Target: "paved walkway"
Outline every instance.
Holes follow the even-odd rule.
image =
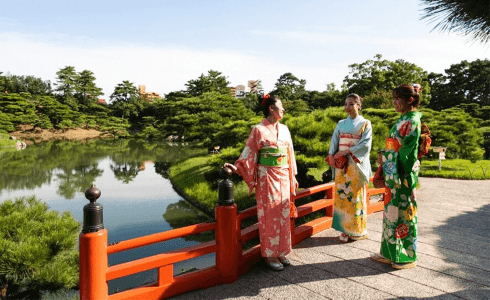
[[[405,270],[395,270],[390,266],[377,263],[368,258],[371,254],[379,251],[381,235],[382,213],[373,214],[368,220],[369,239],[343,244],[338,239],[339,233],[332,229],[324,231],[298,244],[289,256],[293,264],[280,273],[270,270],[262,264],[259,264],[233,284],[219,286],[203,290],[199,290],[172,298],[180,300],[215,299],[391,299],[490,299],[490,180],[482,181],[469,181],[428,178],[421,178],[418,203],[419,259],[417,268]]]

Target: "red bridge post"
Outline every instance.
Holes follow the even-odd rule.
[[[218,203],[215,209],[216,221],[216,242],[217,246],[216,257],[216,267],[223,283],[234,283],[238,278],[239,251],[238,238],[239,233],[237,223],[237,207],[233,199],[233,184],[228,178],[231,174],[231,169],[225,168],[220,171],[220,175],[224,178],[219,184],[219,196]]]
[[[108,286],[106,280],[106,272],[108,267],[107,250],[107,231],[104,227],[103,222],[103,206],[95,202],[100,196],[100,190],[93,186],[85,192],[86,198],[91,202],[84,207],[83,224],[83,228],[79,238],[79,245],[80,259],[79,263],[80,297],[81,300],[104,300],[108,298]]]

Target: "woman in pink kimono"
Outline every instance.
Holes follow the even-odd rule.
[[[267,94],[258,97],[265,117],[258,125],[254,126],[248,139],[246,145],[239,158],[234,164],[224,163],[223,168],[228,167],[241,176],[249,187],[249,194],[256,188],[257,212],[261,245],[261,254],[265,259],[268,265],[275,270],[281,270],[290,263],[286,256],[291,250],[290,215],[296,213],[294,205],[290,206],[290,194],[295,194],[298,184],[295,178],[297,171],[292,141],[288,127],[278,122],[284,116],[284,109],[279,98]]]

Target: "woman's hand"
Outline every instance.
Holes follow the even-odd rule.
[[[331,153],[325,160],[331,167],[335,167],[335,164],[334,157]]]
[[[350,152],[350,150],[346,149],[348,150],[339,151],[334,155],[334,159],[337,159],[344,156],[348,155]]]
[[[233,172],[235,173],[237,171],[237,167],[230,163],[224,163],[222,167],[222,169],[224,168],[228,168]]]

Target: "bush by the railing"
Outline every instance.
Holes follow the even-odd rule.
[[[438,160],[423,159],[419,175],[423,177],[437,177],[453,179],[479,180],[490,179],[490,160],[481,160],[474,162],[474,163],[468,160],[459,159],[447,160],[441,160],[441,171],[439,171],[439,165]]]
[[[78,284],[79,276],[78,252],[75,248],[77,238],[80,231],[80,225],[69,212],[59,213],[55,211],[48,211],[48,206],[33,196],[4,201],[0,206],[0,287],[6,288],[7,299],[38,299],[41,295],[41,291],[55,292],[60,290],[74,288]]]

